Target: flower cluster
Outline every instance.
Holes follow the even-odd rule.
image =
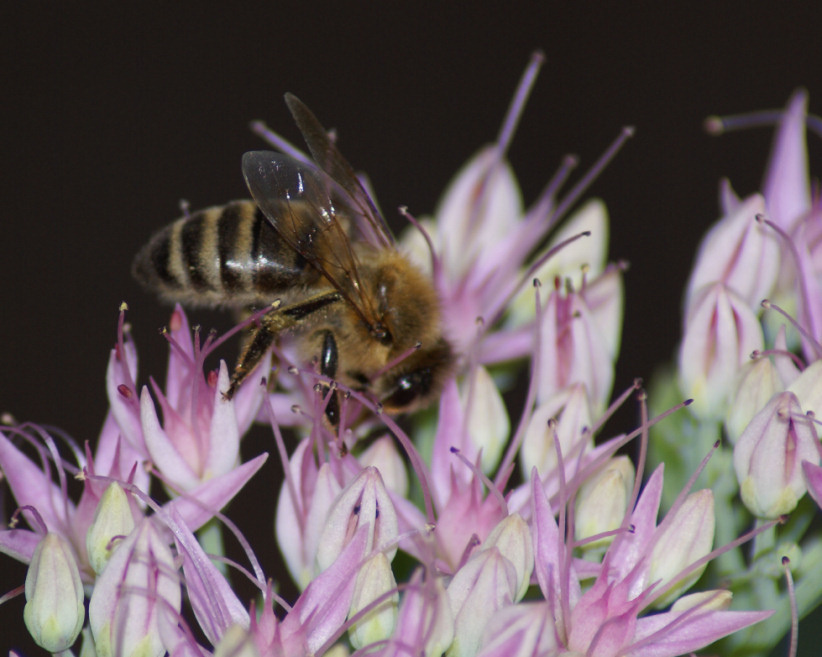
[[[687,286],[684,302],[684,323],[676,375],[659,375],[655,389],[659,400],[682,394],[694,397],[689,420],[658,427],[651,458],[672,465],[672,481],[683,481],[693,463],[694,453],[682,447],[685,440],[705,446],[722,435],[725,441],[708,468],[706,480],[718,495],[718,523],[728,534],[790,514],[790,522],[786,528],[773,527],[755,538],[752,550],[725,555],[712,566],[713,576],[723,578],[738,599],[753,607],[783,610],[763,625],[734,637],[730,645],[745,645],[764,636],[781,636],[789,629],[791,620],[785,611],[790,590],[780,584],[779,556],[789,555],[794,576],[802,577],[803,594],[798,601],[800,617],[816,605],[822,593],[822,580],[803,576],[822,556],[822,551],[814,535],[805,535],[807,522],[817,509],[804,493],[820,503],[820,448],[816,417],[822,409],[819,384],[822,367],[822,252],[818,235],[822,234],[822,215],[818,200],[811,197],[805,136],[807,97],[803,90],[793,94],[784,111],[708,120],[709,130],[716,132],[763,122],[779,124],[761,192],[739,199],[726,179],[720,185],[721,217],[703,237]],[[740,512],[739,498],[749,513]]]
[[[734,585],[754,571],[737,559],[740,544],[779,536],[775,518],[794,511],[807,486],[819,500],[822,480],[812,409],[820,392],[814,363],[801,370],[790,357],[791,339],[809,362],[819,358],[815,286],[822,282],[810,201],[796,200],[796,135],[804,124],[804,97],[798,96],[786,112],[765,194],[740,201],[726,188],[726,217],[706,238],[689,284],[679,376],[658,384],[663,400],[677,384],[695,403],[675,403],[651,418],[639,383],[611,398],[621,332],[623,266],[607,261],[608,218],[603,202],[590,200],[566,218],[568,210],[632,132],[626,129],[571,193],[559,194],[575,162],[569,157],[532,207],[525,209],[505,152],[542,58],[535,55],[520,85],[497,142],[477,153],[451,183],[434,217],[417,220],[402,245],[431,276],[442,303],[444,329],[460,357],[442,392],[435,413],[423,413],[405,429],[357,390],[342,391],[339,427],[331,427],[322,413],[330,391],[311,363],[290,363],[287,345],[277,350],[279,376],[269,383],[270,360],[258,368],[228,400],[228,366],[204,367],[218,341],[191,330],[181,307],[174,310],[166,336],[170,349],[167,382],[137,386],[137,355],[122,314],[105,381],[111,409],[94,448],[30,425],[9,426],[0,431],[0,468],[18,506],[12,527],[0,532],[0,551],[28,564],[24,621],[36,643],[51,652],[70,651],[82,634],[81,654],[293,656],[365,654],[463,657],[532,655],[673,656],[689,654],[729,635],[764,645],[752,632],[774,607],[748,595],[732,601]],[[300,595],[286,601],[223,509],[261,466],[268,455],[242,461],[239,441],[254,420],[269,425],[285,474],[276,501],[275,540]],[[739,520],[725,523],[732,496],[727,486],[696,488],[699,477],[714,477],[728,461],[722,448],[701,450],[687,475],[670,462],[643,473],[652,429],[670,437],[689,428],[717,435],[722,421],[731,440],[741,499],[761,521],[746,535]],[[763,324],[756,301],[767,294],[797,316],[800,339]],[[599,435],[614,410],[634,397],[642,417],[636,430],[609,438]],[[521,370],[527,378],[527,395],[515,419],[502,399],[507,385]],[[237,564],[220,554],[219,530],[234,533],[248,560]],[[241,577],[258,589],[256,600],[241,599],[236,584]],[[299,440],[289,455],[280,428],[292,424]],[[754,566],[771,577],[766,560],[777,552],[760,548]],[[618,450],[631,443],[638,448],[636,465]],[[763,352],[770,330],[775,348]]]

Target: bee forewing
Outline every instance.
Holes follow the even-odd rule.
[[[358,258],[352,245],[352,227],[351,218],[356,212],[347,203],[347,194],[325,173],[311,165],[282,154],[268,151],[253,151],[243,155],[242,168],[246,182],[254,200],[284,241],[322,274],[356,309],[367,323],[373,322],[374,310],[372,301],[365,297],[360,282]]]

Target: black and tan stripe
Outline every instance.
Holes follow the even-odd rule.
[[[307,261],[284,242],[265,216],[252,201],[236,201],[223,206],[206,209],[176,221],[157,233],[138,255],[134,263],[134,275],[143,285],[159,293],[167,300],[195,305],[220,305],[239,306],[255,304],[292,291],[297,287],[310,285],[318,275],[315,271],[306,279]]]

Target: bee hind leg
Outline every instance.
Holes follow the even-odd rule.
[[[278,335],[293,328],[314,313],[320,311],[330,304],[338,301],[342,298],[338,292],[334,291],[321,294],[285,307],[276,307],[262,317],[259,325],[255,328],[236,365],[228,389],[224,392],[225,399],[231,399],[240,385],[251,373],[257,366]],[[336,373],[336,345],[335,343],[334,360],[334,369]],[[325,359],[325,347],[323,357]]]

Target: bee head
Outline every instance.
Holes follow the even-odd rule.
[[[383,374],[384,392],[380,400],[387,412],[394,413],[410,411],[426,405],[439,393],[445,380],[452,370],[454,362],[454,355],[450,345],[444,338],[440,338],[427,349],[424,345],[395,368]]]

